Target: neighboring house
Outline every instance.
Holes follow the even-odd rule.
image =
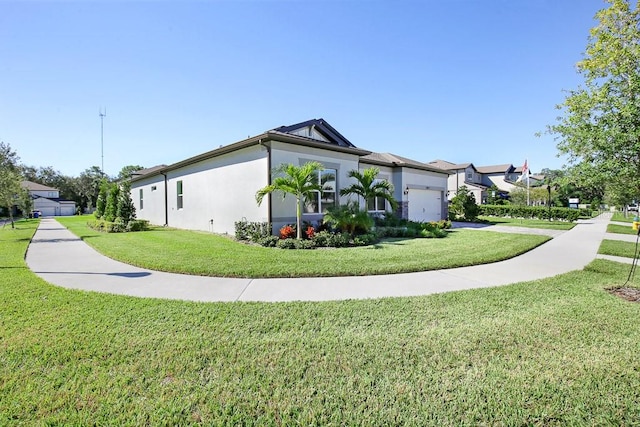
[[[416,161],[391,154],[381,154],[358,148],[322,119],[315,119],[293,125],[280,127],[246,139],[190,158],[168,166],[161,166],[137,172],[132,179],[132,198],[136,207],[137,217],[158,225],[165,224],[173,227],[233,234],[235,230],[234,222],[242,220],[272,223],[274,232],[286,224],[295,223],[295,198],[289,194],[283,199],[280,193],[269,194],[259,207],[254,197],[258,190],[271,183],[273,169],[284,163],[301,165],[310,161],[318,161],[326,167],[317,178],[332,189],[318,193],[304,204],[303,221],[318,223],[328,208],[348,201],[350,196],[340,197],[339,191],[353,183],[347,172],[375,166],[380,169],[380,179],[386,179],[394,185],[394,196],[399,202],[398,214],[402,217],[418,221],[440,220],[447,217],[446,193],[448,172]],[[383,212],[390,209],[387,202],[376,200],[367,205],[371,212]]]
[[[449,176],[448,185],[448,200],[451,200],[457,193],[458,188],[465,185],[474,196],[478,204],[487,202],[488,191],[494,184],[502,194],[508,194],[516,188],[515,184],[522,173],[522,168],[517,168],[510,164],[483,166],[476,167],[471,163],[456,164],[442,160],[435,160],[427,164],[453,173]]]
[[[28,190],[33,200],[33,210],[40,212],[42,216],[66,216],[75,215],[76,211],[76,205],[75,201],[71,201],[60,198],[59,190],[55,188],[50,187],[37,183],[29,181],[23,181],[22,186]]]

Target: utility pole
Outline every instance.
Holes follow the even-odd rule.
[[[101,171],[103,175],[105,174],[104,169],[104,153],[103,134],[103,121],[105,116],[106,118],[106,107],[103,112],[101,108],[99,110],[99,114],[101,122]]]

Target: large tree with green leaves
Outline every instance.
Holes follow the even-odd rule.
[[[12,227],[14,227],[13,206],[20,204],[19,202],[25,198],[26,189],[22,187],[22,178],[19,167],[19,158],[16,152],[12,150],[9,144],[0,141],[0,207],[6,208],[9,214]]]
[[[345,196],[354,194],[365,200],[365,206],[375,202],[376,197],[388,201],[393,211],[397,208],[397,202],[393,196],[393,185],[388,181],[384,179],[378,179],[379,168],[371,167],[362,171],[356,170],[352,170],[348,172],[348,176],[356,180],[356,182],[340,190],[340,195]]]
[[[563,111],[555,125],[549,126],[549,131],[557,136],[559,153],[568,155],[571,174],[579,186],[597,182],[613,187],[626,186],[630,188],[631,197],[640,198],[640,0],[633,8],[628,0],[608,0],[609,7],[598,12],[596,16],[598,23],[591,31],[584,58],[577,65],[578,72],[584,77],[584,85],[569,92],[564,102],[557,107]]]
[[[272,183],[257,191],[255,197],[259,206],[262,202],[265,195],[275,192],[281,192],[284,200],[287,194],[293,195],[296,199],[297,236],[298,240],[302,238],[302,204],[305,198],[312,196],[314,192],[323,190],[323,186],[318,181],[319,171],[323,170],[324,166],[318,162],[308,162],[298,167],[292,164],[282,164],[273,171],[277,176],[273,179]]]

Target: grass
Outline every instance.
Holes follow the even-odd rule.
[[[598,253],[608,255],[618,256],[632,258],[636,255],[636,247],[635,243],[615,240],[610,240],[604,239],[600,245]]]
[[[533,219],[510,218],[487,216],[482,216],[478,218],[491,224],[496,225],[512,226],[532,228],[550,229],[559,230],[571,230],[576,224],[571,222],[557,221],[550,221]]]
[[[638,214],[637,212],[629,212],[626,218],[622,212],[615,212],[612,217],[612,221],[625,222],[632,223],[634,219]]]
[[[607,232],[612,233],[623,234],[636,235],[637,231],[632,229],[631,225],[627,226],[620,225],[616,224],[608,224],[607,228]]]
[[[51,286],[33,275],[25,266],[23,256],[37,222],[20,222],[17,230],[0,229],[0,425],[470,425],[635,425],[640,419],[640,364],[638,357],[640,305],[618,299],[603,289],[625,282],[628,267],[598,259],[583,270],[548,279],[502,287],[411,298],[313,303],[195,303],[135,298],[69,290]]]
[[[155,270],[210,276],[229,277],[307,277],[384,274],[431,270],[487,263],[506,259],[528,251],[548,240],[547,236],[520,235],[470,230],[453,230],[446,239],[390,239],[373,246],[354,248],[303,250],[282,250],[239,243],[228,238],[208,233],[163,228],[159,227],[147,232],[105,234],[89,229],[86,225],[86,217],[65,217],[58,220],[90,245],[109,257],[134,265]]]

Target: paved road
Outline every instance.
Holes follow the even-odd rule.
[[[581,269],[594,259],[610,218],[607,213],[591,220],[580,221],[572,230],[564,232],[538,248],[512,259],[491,264],[435,271],[389,275],[355,277],[250,279],[220,278],[183,275],[159,272],[134,267],[102,256],[52,218],[43,219],[28,249],[26,262],[37,275],[49,282],[62,287],[135,296],[200,301],[314,301],[413,296],[476,288],[489,287],[544,278],[571,271]]]

